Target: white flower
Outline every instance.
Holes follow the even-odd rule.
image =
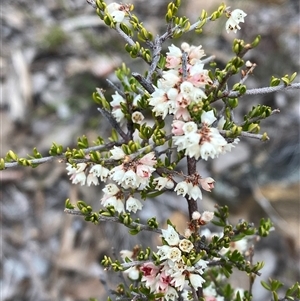
[[[113,108],[112,113],[113,116],[116,120],[121,126],[124,125],[125,121],[126,121],[125,116],[121,109],[122,108],[116,108],[118,109],[114,109]]]
[[[226,23],[225,26],[227,32],[228,34],[231,30],[232,31],[235,33],[238,32],[236,31],[241,29],[242,28],[238,25],[240,22],[244,23],[244,17],[248,15],[243,11],[239,9],[235,9],[237,10],[232,11],[229,18]]]
[[[133,251],[125,250],[121,250],[120,253],[120,255],[124,262],[126,258],[133,259],[132,256],[133,258]]]
[[[123,148],[114,146],[114,148],[110,150],[111,154],[112,154],[110,158],[115,159],[113,160],[118,160],[123,159],[126,155],[122,149]]]
[[[85,175],[84,171],[80,172],[75,172],[77,173],[72,176],[75,176],[71,179],[73,179],[72,182],[74,184],[81,184],[81,186],[85,185],[86,179],[86,173]]]
[[[153,180],[153,184],[155,185],[155,189],[160,191],[164,188],[171,189],[174,187],[174,182],[170,179],[166,177],[158,177]]]
[[[139,269],[135,266],[133,266],[124,271],[124,273],[128,274],[128,277],[133,280],[138,280],[139,278]]]
[[[182,54],[182,53],[181,49],[176,46],[172,44],[172,45],[168,47],[169,51],[170,52],[165,53],[169,56],[173,56],[181,58]]]
[[[133,170],[129,170],[125,172],[121,181],[121,183],[125,184],[125,186],[132,188],[137,188],[139,185],[140,184],[138,178],[136,174]]]
[[[107,199],[103,198],[102,205],[106,207],[108,206],[112,206],[114,207],[116,211],[120,213],[125,212],[125,209],[123,201],[115,196],[112,196],[108,198]]]
[[[174,190],[176,193],[177,191],[177,195],[180,195],[185,196],[188,192],[189,186],[188,188],[188,183],[185,181],[181,181],[183,182],[179,182],[176,186]]]
[[[125,171],[123,167],[123,165],[121,165],[114,167],[111,171],[110,169],[109,175],[110,179],[111,179],[119,184],[121,183],[125,173]]]
[[[174,262],[177,261],[179,261],[181,258],[181,252],[179,248],[175,247],[171,247],[171,249],[170,247],[167,255],[167,259],[168,259]]]
[[[181,239],[183,240],[180,240],[179,244],[179,248],[184,252],[190,252],[194,247],[193,243],[189,240],[185,239]]]
[[[102,190],[106,195],[112,196],[117,194],[120,190],[117,186],[117,185],[110,183],[111,184],[107,184]]]
[[[194,211],[192,214],[192,219],[195,220],[199,220],[201,216],[201,215],[198,211]]]
[[[98,179],[93,173],[89,173],[86,180],[87,181],[87,185],[90,186],[93,184],[95,185],[99,185],[99,183]]]
[[[205,124],[210,125],[216,120],[218,119],[214,116],[214,113],[212,109],[211,111],[205,112],[202,113],[201,118],[201,122],[203,123],[207,123]]]
[[[189,186],[188,194],[190,199],[196,200],[199,199],[197,198],[202,199],[202,193],[198,185],[193,185],[190,183],[188,184],[191,184],[187,186]]]
[[[189,278],[190,281],[192,286],[196,289],[199,287],[202,287],[202,283],[206,282],[205,281],[200,275],[196,274],[190,273]]]
[[[206,211],[204,211],[201,216],[201,221],[206,223],[210,222],[213,218],[214,216],[214,212]]]
[[[101,165],[99,164],[95,164],[97,165],[92,166],[89,172],[91,174],[95,177],[100,177],[101,181],[106,181],[109,173],[109,170]]]
[[[135,123],[139,124],[144,120],[144,116],[141,112],[135,111],[137,112],[133,112],[132,115],[132,122]]]
[[[125,12],[121,10],[122,6],[122,5],[115,3],[110,3],[106,8],[106,12],[110,14],[114,20],[115,22],[120,23],[124,20],[125,16]]]
[[[178,245],[178,244],[180,240],[178,233],[175,230],[171,225],[168,225],[168,230],[162,229],[162,235],[161,235],[168,244],[168,245],[173,246]]]
[[[158,251],[157,254],[160,258],[160,260],[164,260],[168,258],[169,250],[171,247],[167,245],[162,245],[164,246],[159,246],[157,247]]]
[[[67,174],[70,175],[72,175],[76,173],[76,169],[75,166],[74,168],[72,164],[68,163],[67,162],[67,167],[66,168],[68,172]]]
[[[239,9],[236,9],[231,12],[231,16],[230,16],[232,19],[238,23],[240,23],[240,22],[244,23],[244,17],[248,16],[247,15],[243,10]]]
[[[136,213],[137,210],[141,210],[143,206],[141,202],[137,199],[131,196],[127,199],[126,204],[126,209],[127,211]]]
[[[177,300],[178,296],[178,294],[176,290],[171,286],[168,286],[166,293],[165,291],[164,299],[167,301],[173,301]]]
[[[198,128],[197,129],[197,125],[196,123],[191,121],[192,122],[187,122],[183,125],[182,129],[184,133],[184,134],[195,133],[196,133]]]

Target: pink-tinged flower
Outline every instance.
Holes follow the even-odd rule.
[[[189,61],[191,65],[193,65],[198,62],[199,62],[202,57],[205,56],[205,53],[203,49],[202,50],[202,45],[198,45],[200,46],[192,46],[190,47],[189,56]]]
[[[187,121],[191,120],[191,117],[189,112],[187,108],[179,107],[177,108],[176,108],[174,116],[175,119],[181,119],[185,121]]]
[[[143,179],[149,179],[152,173],[155,169],[149,166],[140,164],[136,168],[136,172],[137,176]]]
[[[146,165],[152,166],[153,167],[157,162],[156,158],[155,160],[155,156],[154,152],[151,152],[147,154],[140,159],[139,158],[139,163]]]
[[[173,56],[167,56],[166,58],[166,62],[165,67],[169,69],[173,69],[178,68],[178,67],[181,63],[181,58]]]
[[[169,286],[172,279],[170,275],[166,275],[166,274],[163,270],[161,273],[157,275],[156,290],[158,292],[166,292]]]
[[[159,267],[154,265],[152,262],[147,262],[149,263],[142,264],[141,268],[140,266],[140,271],[141,271],[143,275],[141,281],[145,282],[145,286],[149,288],[150,288],[151,292],[154,292],[156,287],[156,281],[157,283],[156,277],[160,269]]]
[[[206,211],[204,211],[201,215],[200,222],[206,224],[212,220],[214,216],[214,212]]]
[[[185,109],[189,105],[191,101],[191,97],[187,94],[179,93],[176,98],[176,107],[177,109],[181,108]]]
[[[204,178],[200,179],[200,184],[202,188],[203,189],[207,191],[211,192],[211,191],[214,187],[214,183],[215,183],[214,179],[210,177],[206,177],[208,178]]]
[[[197,288],[202,287],[202,283],[206,282],[205,281],[200,275],[191,273],[189,275],[189,279],[192,286],[196,289],[199,289]]]
[[[167,230],[163,229],[162,228],[162,233],[161,237],[163,237],[166,242],[167,242],[169,246],[177,246],[180,240],[178,233],[175,230],[172,226],[168,224],[168,226]]]
[[[206,85],[211,83],[211,82],[210,78],[206,75],[202,73],[196,73],[196,74],[189,76],[187,80],[192,83],[195,87],[200,88],[204,88],[205,86]]]
[[[123,159],[126,155],[122,149],[123,148],[119,147],[114,146],[114,148],[110,150],[111,156],[109,157],[115,160],[118,160]]]
[[[194,247],[193,243],[189,240],[185,239],[181,239],[183,240],[180,240],[179,244],[179,248],[184,252],[185,252],[189,253]]]
[[[183,127],[184,124],[185,126],[185,122],[180,120],[175,120],[174,118],[172,125],[172,134],[176,136],[179,136],[184,134]]]
[[[127,211],[136,213],[138,211],[136,210],[141,210],[143,206],[141,202],[137,199],[131,196],[127,199],[126,204],[126,209]]]

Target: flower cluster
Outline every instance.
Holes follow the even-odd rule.
[[[145,284],[152,292],[165,294],[165,300],[175,300],[178,296],[178,292],[182,291],[185,286],[189,284],[196,289],[203,286],[201,284],[205,281],[201,276],[207,266],[207,262],[201,259],[192,265],[188,265],[183,259],[189,256],[189,253],[194,250],[194,246],[192,242],[185,238],[181,239],[175,229],[169,224],[167,230],[162,230],[162,237],[166,244],[158,248],[157,254],[162,262],[159,266],[156,266],[152,263],[146,263],[141,266],[140,269],[142,273],[142,280]]]
[[[199,184],[200,184],[203,189],[210,192],[214,187],[214,183],[215,181],[210,177],[206,178],[202,178],[197,174],[195,174],[193,178],[194,179],[188,179],[184,181],[179,182],[176,186],[174,190],[178,194],[176,195],[181,195],[183,196],[188,195],[189,199],[197,200],[198,198],[202,200],[202,193],[200,189]]]
[[[220,134],[218,129],[211,126],[217,119],[214,115],[213,110],[207,112],[203,112],[201,116],[201,125],[199,130],[196,123],[192,121],[186,122],[179,120],[174,120],[172,126],[173,140],[174,144],[178,147],[178,151],[185,150],[185,155],[197,159],[201,158],[207,160],[210,156],[212,159],[217,158],[219,154],[232,150],[230,149],[235,146],[232,143],[228,144],[224,137]],[[239,142],[235,139],[235,143]]]
[[[115,208],[117,212],[122,213],[120,212],[125,212],[125,198],[124,194],[120,188],[116,185],[112,183],[106,185],[104,189],[101,190],[104,192],[104,196],[101,199],[101,204],[106,207],[111,206]],[[130,194],[128,198],[127,196],[126,205],[126,209],[128,212],[132,212],[136,213],[138,211],[136,210],[141,210],[143,205],[142,204],[139,200],[135,198],[131,195]]]
[[[115,147],[112,153],[112,159],[120,159],[124,158],[124,162],[122,164],[115,167],[110,171],[109,175],[110,179],[114,181],[120,185],[125,189],[130,189],[128,188],[137,189],[142,185],[143,187],[148,186],[152,172],[156,170],[153,166],[157,163],[153,151],[147,154],[141,158],[137,160],[126,160],[126,156],[124,152],[122,155],[122,149]]]
[[[72,164],[68,163],[67,162],[67,167],[68,175],[70,175],[70,180],[71,180],[73,184],[79,184],[83,185],[87,184],[89,186],[94,185],[98,185],[99,183],[99,178],[104,183],[107,179],[109,174],[109,170],[101,165],[100,164],[96,164],[91,167],[89,167],[87,163],[78,163],[75,168]]]
[[[239,25],[240,22],[244,23],[244,17],[248,16],[247,15],[243,10],[239,9],[236,9],[229,13],[230,16],[226,23],[225,27],[227,32],[228,33],[232,31],[235,33],[239,30],[242,28]]]
[[[163,119],[169,114],[173,114],[175,119],[182,119],[186,121],[190,120],[191,117],[187,107],[193,102],[197,103],[206,98],[206,95],[203,89],[207,84],[211,84],[211,81],[208,75],[208,70],[204,69],[204,65],[200,59],[205,55],[202,46],[191,46],[186,43],[182,43],[181,49],[173,45],[169,47],[169,52],[167,53],[166,66],[169,70],[163,72],[162,78],[158,80],[157,85],[149,100],[149,104],[152,106],[156,116],[162,116]],[[183,67],[186,69],[187,75],[183,76],[182,56],[183,52],[187,53],[187,65]]]

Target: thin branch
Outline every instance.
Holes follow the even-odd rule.
[[[142,87],[146,89],[151,95],[155,90],[151,82],[146,79],[141,75],[139,73],[133,72],[132,71],[132,76],[140,83]]]
[[[121,224],[125,226],[130,229],[137,229],[137,228],[141,231],[149,231],[154,232],[160,234],[162,234],[162,229],[158,228],[153,228],[146,225],[135,222],[130,223],[130,225],[123,224],[119,219],[118,217],[109,217],[101,215],[99,215],[98,221],[101,222],[112,222]],[[71,215],[80,216],[87,216],[87,215],[78,210],[70,209],[65,208],[64,212]]]
[[[157,65],[159,61],[160,57],[160,53],[162,49],[162,40],[157,36],[155,39],[152,50],[153,51],[152,60],[147,76],[146,80],[149,82],[151,82],[153,73],[156,71],[157,71]],[[161,70],[159,74],[161,77],[162,75]]]
[[[124,133],[124,132],[121,128],[119,124],[114,117],[110,112],[102,108],[98,107],[97,110],[108,120],[111,125],[118,133],[124,140],[126,143],[129,140],[128,135]]]
[[[261,140],[265,139],[269,140],[269,138],[264,136],[264,135],[259,134],[255,134],[242,131],[240,135],[240,136],[244,137],[257,139]],[[225,136],[226,136],[227,130],[219,130],[220,134],[224,135]]]
[[[296,89],[300,89],[300,83],[295,83],[287,86],[285,85],[281,85],[274,87],[269,87],[257,88],[249,89],[242,95],[253,95],[266,94],[273,93],[279,91],[292,90]],[[227,97],[236,97],[240,96],[239,92],[237,91],[232,91],[226,94]]]
[[[114,146],[118,146],[123,144],[125,142],[123,141],[119,142],[111,142],[104,145],[100,145],[94,146],[84,149],[81,150],[86,154],[92,151],[102,151],[110,149]],[[41,164],[49,162],[51,162],[56,159],[61,160],[59,159],[64,160],[66,159],[65,154],[61,154],[61,155],[54,156],[50,156],[36,159],[28,159],[28,161],[32,164]],[[5,169],[8,168],[10,168],[18,166],[23,166],[17,162],[7,162],[9,163],[5,163]]]
[[[242,126],[249,122],[251,123],[259,121],[265,119],[259,116],[254,118],[253,118],[244,122],[238,125],[241,126]],[[273,111],[272,109],[270,116],[276,114],[280,113],[280,110],[278,109],[274,109]]]

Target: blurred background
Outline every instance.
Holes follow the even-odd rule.
[[[146,67],[140,60],[133,60],[123,51],[124,41],[114,32],[105,27],[93,8],[83,0],[50,0],[46,1],[4,0],[1,5],[1,45],[0,68],[1,88],[0,121],[0,157],[4,156],[12,148],[20,157],[30,154],[35,146],[45,157],[53,141],[66,147],[76,146],[76,137],[84,134],[92,141],[109,130],[107,123],[101,117],[91,96],[96,87],[106,89],[108,97],[112,92],[107,84],[106,78],[117,83],[114,71],[124,61],[133,71],[143,73]],[[113,280],[109,273],[103,271],[99,263],[105,253],[116,257],[121,249],[132,249],[136,243],[145,246],[157,244],[157,236],[142,232],[138,237],[130,237],[125,229],[113,224],[92,225],[79,217],[69,216],[63,212],[66,197],[73,202],[81,199],[92,205],[95,211],[100,208],[101,186],[87,188],[70,184],[64,164],[53,162],[34,169],[24,168],[15,168],[0,172],[1,224],[1,272],[0,301],[29,301],[39,300],[82,301],[92,297],[106,301],[109,285]],[[266,239],[256,244],[255,260],[267,261],[262,275],[256,282],[276,277],[288,286],[299,280],[300,221],[300,164],[299,135],[300,107],[299,91],[244,97],[239,101],[243,104],[236,113],[236,119],[241,120],[244,113],[255,104],[260,103],[279,108],[281,112],[261,124],[262,130],[268,132],[271,141],[263,142],[243,139],[235,150],[207,164],[199,163],[198,169],[201,175],[213,177],[217,182],[213,194],[204,193],[203,201],[198,205],[203,210],[213,210],[214,204],[229,205],[231,209],[231,221],[236,222],[241,218],[258,223],[261,217],[272,218],[276,230]],[[241,8],[248,14],[240,32],[235,35],[225,33],[225,19],[207,24],[202,35],[186,34],[184,41],[194,45],[202,45],[207,55],[216,55],[218,65],[222,68],[232,56],[231,47],[234,38],[241,38],[250,43],[258,33],[262,36],[261,44],[244,58],[257,64],[254,75],[246,81],[248,88],[268,86],[272,74],[279,77],[299,70],[299,2],[295,0],[263,0],[259,1],[227,1],[227,5],[233,9]],[[145,203],[145,208],[141,213],[142,221],[155,215],[161,223],[169,218],[181,229],[186,228],[187,210],[184,202],[170,195]],[[164,16],[168,1],[162,0],[132,0],[136,13],[146,28],[156,34],[162,34],[165,30]],[[182,5],[181,12],[195,22],[204,7],[209,13],[219,5],[217,0],[203,2],[188,0]],[[254,301],[263,301],[267,298],[258,285],[254,285]],[[233,284],[248,289],[248,281],[237,273]],[[173,40],[164,44],[165,50],[173,43],[179,46],[183,40]],[[107,282],[107,287],[101,284],[100,279]]]

